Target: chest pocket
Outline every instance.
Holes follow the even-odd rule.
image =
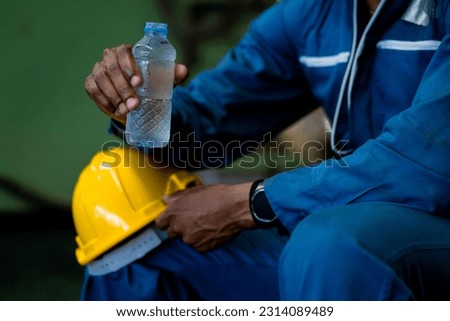
[[[374,62],[376,67],[373,70],[373,95],[374,107],[372,116],[375,125],[383,126],[387,120],[410,106],[423,75],[428,65],[441,41],[432,40],[416,41],[382,40],[377,45],[376,56]],[[377,128],[376,132],[382,128]]]

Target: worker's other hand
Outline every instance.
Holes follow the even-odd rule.
[[[155,221],[158,228],[165,229],[170,237],[180,237],[185,243],[190,245],[202,252],[211,250],[227,242],[237,235],[243,229],[255,227],[254,223],[249,210],[248,200],[249,190],[252,183],[246,183],[235,185],[223,185],[197,186],[165,197],[165,201],[167,205],[167,210]]]
[[[128,44],[124,44],[114,48],[108,48],[104,50],[102,60],[95,64],[91,73],[87,77],[85,81],[85,89],[87,93],[103,112],[109,116],[125,124],[126,118],[126,114],[138,106],[138,100],[134,88],[140,85],[142,80],[138,68],[131,51],[132,45]],[[188,76],[188,70],[186,66],[177,63],[175,70],[175,75],[174,86],[183,82]]]

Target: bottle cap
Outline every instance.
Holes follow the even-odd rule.
[[[166,23],[147,22],[146,23],[144,29],[144,33],[151,33],[149,32],[157,33],[161,33],[167,35],[168,33],[168,27],[167,23]]]

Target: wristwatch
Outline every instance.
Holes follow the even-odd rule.
[[[271,207],[269,202],[265,193],[264,184],[264,180],[256,180],[252,185],[250,191],[249,199],[250,211],[253,219],[255,223],[258,227],[267,228],[276,227],[280,225],[280,223],[277,216]]]

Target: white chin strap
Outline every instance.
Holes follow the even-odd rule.
[[[116,271],[140,258],[161,244],[162,241],[167,238],[167,234],[165,232],[153,227],[149,227],[132,239],[124,244],[108,252],[103,256],[87,265],[87,270],[90,275],[95,276],[104,275]]]

